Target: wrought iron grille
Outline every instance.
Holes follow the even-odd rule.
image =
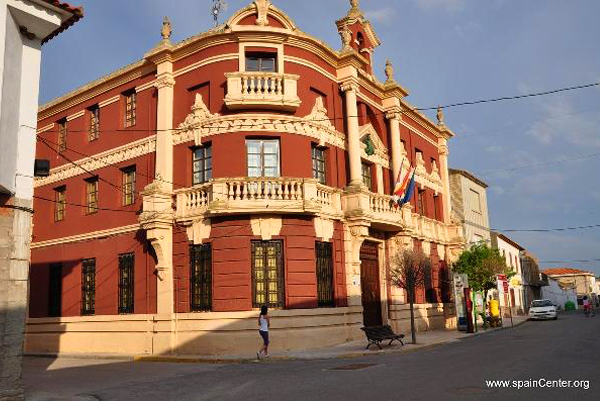
[[[435,289],[433,286],[433,278],[432,274],[433,266],[425,269],[424,273],[425,295],[425,303],[436,303],[436,294]]]
[[[190,293],[191,298],[190,303],[190,309],[195,312],[204,311],[210,311],[212,308],[212,265],[211,244],[204,244],[202,245],[192,245],[190,248],[190,257],[191,265],[190,282],[191,286]]]
[[[57,317],[61,316],[61,304],[62,282],[62,264],[53,264],[49,266],[49,276],[48,309],[48,317]]]
[[[82,304],[81,315],[93,315],[95,312],[95,275],[96,259],[84,259],[82,262]]]
[[[130,314],[134,313],[134,271],[135,261],[133,253],[119,255],[119,295],[118,312],[121,314]]]
[[[125,110],[125,128],[131,127],[136,125],[136,114],[137,109],[136,100],[136,92],[131,92],[126,94],[125,95],[125,101],[126,105]]]
[[[316,242],[316,265],[317,281],[318,303],[318,307],[335,307],[334,291],[333,268],[333,247],[331,243],[327,242]]]
[[[252,276],[253,298],[253,307],[257,308],[265,305],[269,307],[284,307],[284,275],[283,264],[282,241],[252,241]]]

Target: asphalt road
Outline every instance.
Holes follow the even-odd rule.
[[[26,389],[31,400],[173,400],[447,400],[600,400],[600,317],[586,318],[578,314],[562,314],[557,321],[528,322],[516,328],[491,332],[449,344],[404,354],[376,355],[350,359],[282,362],[266,362],[232,365],[207,365],[152,363],[108,363],[62,369],[45,359],[27,358],[25,369]],[[490,380],[509,380],[511,384],[526,386],[528,380],[547,380],[584,381],[581,386],[590,388],[489,388],[485,383]]]

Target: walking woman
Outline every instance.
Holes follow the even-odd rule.
[[[263,340],[263,345],[257,353],[257,359],[260,360],[263,353],[264,353],[265,358],[269,358],[268,348],[269,344],[269,337],[270,317],[268,314],[268,309],[266,305],[263,305],[258,319],[259,333]]]

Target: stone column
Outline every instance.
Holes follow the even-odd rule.
[[[341,85],[342,92],[345,92],[347,125],[347,142],[349,158],[350,174],[350,186],[356,187],[360,187],[364,185],[362,181],[361,172],[360,142],[359,133],[359,126],[357,102],[357,98],[358,84],[353,81],[348,81]]]
[[[386,114],[386,118],[389,119],[390,133],[391,144],[392,172],[394,182],[396,181],[401,168],[402,160],[402,155],[403,153],[400,135],[400,114],[401,110],[399,108],[395,108],[390,110]]]
[[[448,162],[448,158],[449,152],[447,144],[447,140],[444,138],[439,138],[438,143],[440,162],[440,173],[442,181],[443,186],[444,208],[444,223],[450,223],[451,217],[451,210],[450,187],[449,179]]]

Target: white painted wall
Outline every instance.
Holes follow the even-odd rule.
[[[33,167],[35,155],[37,115],[41,56],[41,40],[60,26],[63,20],[69,17],[67,13],[44,2],[37,0],[0,0],[0,178],[0,191],[10,193],[20,199],[32,200],[33,191]],[[24,27],[36,36],[32,41],[21,34],[20,27]]]
[[[564,310],[564,306],[566,302],[570,300],[574,303],[577,309],[577,295],[575,289],[564,290],[559,286],[557,281],[551,278],[548,279],[549,285],[542,287],[542,298],[550,300]]]

